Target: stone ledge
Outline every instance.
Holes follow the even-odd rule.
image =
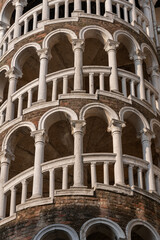
[[[0,226],[5,224],[11,221],[16,219],[16,213],[12,216],[10,216],[5,218],[1,220],[0,221]]]
[[[83,195],[88,196],[94,196],[94,190],[90,189],[80,188],[70,188],[72,189],[60,190],[55,190],[55,195],[54,193],[55,198],[57,196],[65,196],[63,195],[67,196],[71,195],[76,196],[78,195],[83,196]]]
[[[53,203],[53,198],[52,200],[49,196],[48,198],[31,198],[26,201],[26,203],[17,205],[16,207],[16,211],[18,211],[23,210],[27,208],[32,207],[43,205],[45,205]]]
[[[144,190],[137,187],[137,186],[133,186],[130,188],[134,191],[132,192],[138,193],[155,201],[159,203],[160,203],[160,197],[157,193],[153,192],[148,192]]]
[[[96,191],[96,189],[98,190],[102,190],[114,192],[123,194],[133,196],[133,192],[129,186],[125,185],[115,184],[117,185],[108,185],[100,183],[97,183],[94,188]]]

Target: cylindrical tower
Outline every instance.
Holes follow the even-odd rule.
[[[160,37],[160,1],[144,0],[1,0],[0,7],[0,160],[0,240],[151,240],[160,240],[160,104],[160,73],[159,69]]]

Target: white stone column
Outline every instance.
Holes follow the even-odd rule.
[[[141,100],[145,100],[145,86],[144,82],[143,67],[143,59],[145,59],[145,56],[143,54],[140,50],[137,50],[133,56],[130,56],[132,57],[130,58],[134,60],[135,70],[135,74],[137,74],[139,76],[140,80],[139,95],[141,99]]]
[[[114,167],[114,172],[115,184],[119,184],[124,185],[124,172],[123,165],[122,148],[122,140],[121,142],[122,127],[126,126],[125,125],[124,122],[117,120],[112,120],[110,125],[108,129],[108,131],[111,131],[113,142],[113,153],[117,154],[116,155],[116,161]]]
[[[109,163],[108,162],[104,162],[103,167],[103,171],[104,177],[103,181],[104,179],[104,184],[109,185]]]
[[[3,186],[8,180],[9,170],[9,168],[11,160],[14,160],[14,155],[10,152],[6,150],[5,151],[0,153],[1,164],[1,168],[0,185],[0,219],[3,219],[5,217],[6,211],[6,201],[7,199],[5,193],[4,195]]]
[[[151,8],[150,1],[148,0],[142,0],[140,1],[139,2],[141,7],[142,7],[144,14],[147,18],[149,22],[149,34],[150,38],[154,39],[152,38],[154,38],[153,21],[152,17]]]
[[[27,196],[27,187],[28,183],[26,179],[22,181],[22,187],[21,200],[21,204],[24,204],[26,202]]]
[[[48,49],[40,49],[42,50],[38,50],[37,52],[40,58],[40,62],[39,79],[38,96],[38,101],[46,101],[47,93],[46,74],[47,76],[48,70]]]
[[[71,16],[75,17],[78,16],[83,12],[84,12],[82,9],[82,5],[81,0],[74,0],[74,10],[71,15]]]
[[[68,166],[63,166],[63,171],[62,184],[62,189],[65,190],[68,188]]]
[[[128,1],[132,4],[132,8],[130,16],[131,16],[131,24],[134,25],[135,25],[135,22],[137,22],[137,18],[136,9],[135,0],[130,0]]]
[[[84,40],[78,39],[74,39],[72,43],[74,54],[74,66],[75,70],[74,79],[74,91],[77,92],[82,91],[83,89],[83,58],[84,44]]]
[[[0,42],[2,42],[3,37],[7,28],[7,26],[4,22],[0,21]]]
[[[130,187],[134,186],[134,180],[133,171],[134,165],[130,164],[129,163],[128,170],[129,184]]]
[[[83,138],[85,123],[85,121],[79,120],[75,121],[73,121],[71,122],[72,128],[72,133],[74,137],[74,154],[75,158],[74,169],[74,183],[73,187],[82,187],[84,186],[84,182],[83,171],[84,173],[83,164],[83,160],[82,156],[83,150]]]
[[[22,73],[21,73],[15,68],[10,69],[7,73],[6,71],[6,77],[10,78],[9,79],[9,84],[8,95],[7,104],[6,117],[6,121],[12,120],[14,117],[14,103],[12,101],[12,97],[11,99],[12,94],[16,91],[17,83],[17,79],[20,77],[22,77]]]
[[[108,64],[110,68],[111,66],[111,73],[109,78],[109,82],[110,90],[111,91],[119,92],[118,79],[117,66],[116,49],[119,45],[119,43],[115,41],[109,39],[105,45],[104,50],[105,48],[105,52],[106,50],[108,54]]]
[[[137,170],[138,180],[138,187],[142,189],[143,189],[143,176],[142,169],[140,166]]]
[[[12,187],[11,189],[11,193],[10,208],[10,216],[12,216],[16,211],[16,187]]]
[[[157,98],[158,105],[157,107],[160,111],[160,77],[159,68],[158,66],[154,66],[156,67],[151,67],[153,68],[149,69],[150,75],[151,73],[152,84],[156,90],[159,94],[158,99]]]
[[[151,139],[154,135],[153,134],[150,130],[147,129],[143,129],[142,133],[141,134],[141,139],[143,154],[143,159],[147,161],[149,163],[148,167],[147,178],[147,185],[149,189],[148,190],[152,192],[155,191],[155,182],[153,168],[152,156],[151,147]]]
[[[96,184],[97,180],[96,169],[96,163],[94,162],[92,163],[91,164],[91,187],[94,188]]]
[[[42,196],[43,178],[42,172],[41,165],[43,163],[44,159],[44,148],[46,135],[44,130],[38,130],[33,132],[30,134],[34,137],[35,141],[35,151],[34,168],[33,184],[32,197],[33,198],[43,197]]]
[[[12,2],[15,7],[16,12],[15,19],[15,23],[14,34],[14,38],[19,37],[20,35],[20,31],[21,25],[20,27],[19,20],[21,16],[22,16],[24,7],[27,5],[27,0],[13,0],[13,2]]]
[[[49,18],[49,11],[48,0],[43,0],[42,5],[42,20],[48,20]]]
[[[54,169],[51,169],[49,172],[49,195],[52,200],[54,196],[55,184],[55,178]]]

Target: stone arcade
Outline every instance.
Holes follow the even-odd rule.
[[[160,107],[160,0],[24,0],[1,0],[0,5],[0,158],[0,240],[132,240],[160,240]]]

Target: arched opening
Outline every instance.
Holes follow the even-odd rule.
[[[45,128],[47,131],[47,141],[45,145],[44,156],[44,162],[46,162],[50,161],[54,162],[54,159],[60,159],[69,156],[73,156],[74,142],[73,135],[71,134],[71,130],[70,119],[68,115],[62,112],[56,112],[48,117],[46,120],[45,124]],[[62,189],[63,164],[60,164],[61,160],[59,160],[59,164],[55,166],[55,189]],[[67,188],[73,185],[73,163],[69,165],[67,165],[68,177],[68,184]],[[45,192],[44,193],[45,196],[48,196],[49,192],[49,188],[48,190],[49,184],[49,172],[45,172],[43,175],[44,187]]]
[[[103,67],[102,68],[101,72],[103,73],[108,66],[108,55],[104,48],[105,45],[107,40],[107,36],[104,36],[105,34],[98,30],[94,29],[89,29],[89,30],[85,32],[84,36],[85,42],[85,46],[83,56],[83,65],[85,70],[87,66],[91,66],[89,68],[84,75],[84,83],[85,89],[88,94],[89,90],[89,72],[93,72],[94,73],[93,77],[94,79],[94,94],[98,88],[99,90],[100,88],[100,72],[94,71],[95,70],[99,69],[99,66]],[[109,91],[109,76],[108,74],[104,74],[104,90]]]
[[[62,224],[52,224],[54,225],[50,225],[42,229],[34,238],[34,240],[78,240],[79,238],[77,234],[74,229],[66,225]]]
[[[129,176],[130,178],[128,171],[130,166],[128,160],[130,158],[139,161],[139,164],[133,164],[133,173],[134,185],[139,186],[140,188],[139,181],[139,174],[138,176],[139,167],[138,169],[141,159],[143,159],[142,145],[141,140],[141,131],[143,130],[144,126],[143,122],[137,114],[131,111],[127,111],[129,112],[125,112],[123,120],[125,121],[126,125],[127,126],[123,128],[122,133],[122,148],[123,156],[128,156],[127,161],[128,162],[124,164],[124,169],[125,183],[128,184],[129,184]],[[145,179],[146,170],[143,170],[142,173],[142,185],[145,189],[146,188],[146,184]]]
[[[25,49],[19,54],[19,55],[16,60],[16,66],[21,70],[22,74],[23,74],[21,79],[18,80],[17,86],[17,90],[24,86],[33,80],[39,77],[39,69],[40,63],[38,55],[35,48],[33,47],[29,47]]]
[[[17,58],[15,63],[15,67],[22,72],[22,77],[18,79],[16,91],[19,89],[21,89],[26,85],[39,78],[40,61],[35,47],[28,47],[21,51]],[[32,89],[32,103],[37,101],[38,91],[38,84],[35,84],[37,85],[33,88]],[[28,92],[23,93],[23,97],[22,110],[27,108],[28,106]],[[18,115],[18,109],[19,101],[17,97],[14,102],[15,108],[15,119]]]
[[[152,81],[152,77],[151,75],[153,68],[158,66],[158,62],[156,58],[150,50],[151,49],[149,49],[146,47],[144,47],[143,51],[145,58],[143,62],[143,71],[145,80],[146,80],[152,84],[153,85],[155,84]]]
[[[7,25],[5,26],[10,26],[14,24],[15,20],[15,8],[11,1],[5,6],[5,8],[3,10],[2,14],[1,21]]]
[[[9,179],[10,179],[14,177],[18,174],[33,166],[34,164],[34,139],[30,136],[31,132],[29,128],[27,127],[20,127],[22,128],[18,128],[10,137],[8,144],[8,146],[10,150],[15,157],[15,161],[11,161],[9,172]],[[22,157],[23,155],[23,159],[22,161]]]
[[[51,57],[49,58],[48,69],[48,74],[60,71],[64,69],[73,68],[74,66],[74,54],[72,49],[72,45],[71,41],[72,41],[70,36],[64,33],[60,33],[60,34],[53,35],[49,40],[48,47],[49,45],[50,55]],[[63,78],[64,74],[61,74],[63,75],[58,78],[57,79],[57,95],[62,94],[63,92]],[[73,89],[74,79],[74,75],[72,74],[68,76],[67,75],[68,82],[67,89],[67,93],[70,93]],[[47,84],[47,96],[48,100],[51,100],[52,92],[52,81]]]
[[[8,94],[8,90],[9,84],[8,80],[5,76],[6,70],[2,70],[4,71],[0,72],[0,104],[2,104],[7,100]]]
[[[133,56],[134,53],[136,48],[135,44],[131,38],[124,33],[125,34],[122,34],[118,35],[117,40],[120,44],[118,48],[117,49],[117,66],[119,70],[118,72],[119,90],[124,93],[123,91],[123,87],[124,73],[125,71],[133,73],[135,73],[135,67],[134,63]],[[126,94],[125,92],[126,97],[127,97],[132,94],[131,89],[131,83],[132,75],[130,78],[126,78]],[[135,94],[136,92],[136,88],[137,86],[135,81],[134,88]]]
[[[152,148],[152,156],[153,164],[158,167],[160,168],[160,126],[159,126],[156,124],[154,124],[153,127],[153,131],[155,135],[155,138],[152,139],[151,150]]]
[[[9,180],[14,181],[17,177],[17,175],[34,166],[34,139],[30,136],[31,132],[29,128],[24,126],[19,128],[12,133],[8,141],[7,147],[14,157],[14,161],[13,158],[10,162],[9,175]],[[20,183],[16,185],[16,205],[20,204],[21,203],[22,189],[22,184],[20,181]],[[26,197],[29,198],[31,197],[32,193],[33,176],[27,179],[27,193]],[[9,216],[10,208],[11,194],[10,190],[6,195],[7,195],[7,201],[6,216]]]
[[[110,227],[104,224],[95,224],[89,228],[86,234],[86,240],[105,240],[103,239],[109,240],[113,240],[117,239],[116,235],[115,234]]]
[[[85,155],[90,154],[96,155],[97,153],[96,170],[97,183],[103,183],[104,176],[104,172],[103,168],[104,166],[104,162],[99,160],[98,161],[100,155],[107,154],[112,154],[113,152],[113,146],[111,133],[107,131],[109,125],[107,115],[105,111],[101,108],[95,108],[93,107],[87,111],[85,116],[86,126],[83,143],[84,143],[83,147],[83,151]],[[85,183],[89,188],[91,184],[91,168],[90,164],[86,163],[84,165],[84,179]],[[114,164],[109,164],[109,184],[112,185],[114,184]]]
[[[141,225],[138,225],[134,226],[131,232],[131,240],[147,240],[145,239],[150,240],[156,240],[156,238],[153,234],[150,229],[149,229],[145,226]]]
[[[68,233],[64,231],[60,230],[57,229],[57,230],[52,231],[46,234],[44,234],[46,235],[42,237],[41,240],[72,240]]]

